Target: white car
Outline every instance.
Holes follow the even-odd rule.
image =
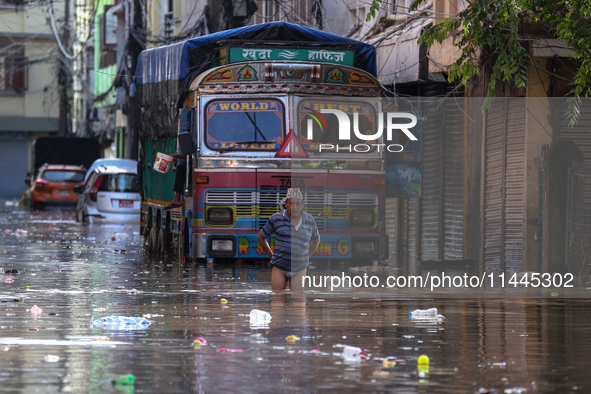
[[[133,160],[128,160],[120,165],[100,165],[93,169],[84,187],[79,186],[73,190],[81,195],[76,208],[76,220],[84,224],[139,224],[141,217],[140,213],[141,201],[139,181],[137,174],[137,162]]]
[[[129,159],[113,158],[102,158],[94,161],[91,166],[88,170],[85,177],[84,182],[86,182],[94,170],[100,166],[106,166],[104,167],[113,166],[119,166],[124,167],[136,165],[137,167],[137,161]]]

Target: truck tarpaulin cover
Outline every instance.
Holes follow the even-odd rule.
[[[50,137],[44,137],[36,139],[34,147],[35,163],[34,162],[36,172],[44,163],[53,164],[83,165],[87,170],[95,160],[101,157],[101,146],[98,141],[88,138]]]
[[[333,43],[354,44],[355,52],[355,66],[376,76],[376,49],[371,45],[325,32],[285,22],[271,22],[262,24],[248,26],[190,39],[176,44],[145,50],[140,54],[135,78],[138,99],[142,109],[141,138],[155,139],[160,137],[169,138],[175,137],[177,133],[177,112],[193,79],[208,69],[218,56],[217,43],[223,40],[245,40],[260,41],[261,43],[288,42],[303,44],[320,43]]]

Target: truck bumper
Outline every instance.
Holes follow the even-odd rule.
[[[340,235],[322,234],[320,246],[311,258],[349,260],[384,260],[388,258],[388,235]],[[192,244],[192,258],[227,258],[264,259],[268,258],[257,240],[258,233],[254,234],[223,234],[193,233]],[[275,238],[273,237],[268,240],[272,250],[275,244]]]

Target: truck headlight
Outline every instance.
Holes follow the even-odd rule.
[[[375,237],[353,237],[352,242],[352,256],[355,258],[369,259],[374,260],[379,258],[379,238]]]
[[[358,226],[370,226],[374,225],[375,218],[374,220],[375,215],[374,211],[370,210],[354,210],[351,215],[351,224]]]
[[[223,253],[229,253],[233,252],[234,247],[233,242],[232,240],[226,239],[215,239],[211,241],[211,250],[212,252]]]
[[[355,241],[353,244],[354,254],[359,255],[364,254],[373,255],[375,251],[375,243],[372,241]]]
[[[232,224],[233,220],[233,212],[231,208],[209,208],[207,211],[207,223],[215,225],[225,225]]]

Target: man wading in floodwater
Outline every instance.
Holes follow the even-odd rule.
[[[299,188],[289,188],[286,198],[281,201],[280,205],[284,210],[271,216],[258,235],[258,241],[267,255],[271,258],[272,272],[272,290],[285,290],[289,280],[291,291],[303,291],[302,279],[306,274],[307,268],[310,264],[309,259],[316,250],[320,242],[320,237],[314,218],[309,214],[303,211],[303,197]],[[275,233],[276,239],[274,252],[270,247],[266,239]]]

